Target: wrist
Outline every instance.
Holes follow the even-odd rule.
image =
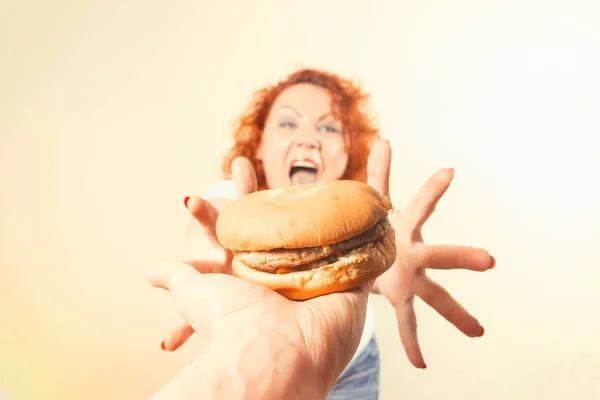
[[[316,372],[307,357],[303,354],[298,345],[272,329],[269,333],[263,332],[241,332],[231,340],[215,339],[203,351],[201,355],[189,364],[155,396],[150,400],[169,399],[195,399],[199,398],[236,400],[273,399],[299,400],[304,399],[325,399],[328,388],[327,384]]]

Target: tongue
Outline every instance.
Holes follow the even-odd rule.
[[[315,171],[305,170],[299,170],[294,172],[291,176],[291,181],[292,185],[300,185],[304,184],[315,183],[317,179],[317,175]]]

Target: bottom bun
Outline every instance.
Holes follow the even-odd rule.
[[[258,283],[275,291],[287,298],[293,300],[305,300],[332,293],[352,290],[378,277],[390,268],[394,262],[396,257],[395,232],[391,228],[380,240],[359,247],[341,256],[334,262],[314,269],[280,274],[263,272],[248,266],[235,258],[232,261],[233,274],[241,278]]]

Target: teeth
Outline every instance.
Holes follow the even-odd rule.
[[[315,163],[308,161],[303,161],[297,160],[299,161],[295,161],[292,163],[292,167],[297,167],[308,168],[317,169],[317,165]]]

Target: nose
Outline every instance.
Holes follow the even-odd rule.
[[[296,146],[301,147],[312,149],[317,149],[317,150],[321,148],[321,143],[319,139],[316,134],[308,129],[303,129],[298,135],[295,141]]]

